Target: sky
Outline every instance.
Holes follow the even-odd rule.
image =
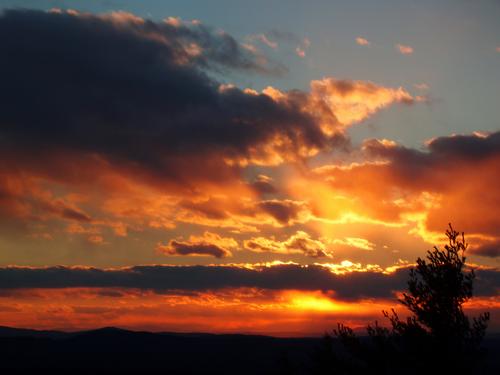
[[[405,288],[409,268],[433,246],[443,246],[449,222],[467,236],[467,262],[477,270],[475,296],[465,307],[472,315],[490,310],[493,330],[500,330],[500,217],[500,125],[498,119],[500,91],[500,2],[494,1],[209,1],[10,1],[0,1],[0,77],[0,317],[0,325],[46,329],[80,330],[107,326],[162,331],[244,332],[286,336],[317,335],[343,321],[357,328],[381,317],[381,310],[399,306],[396,298]]]

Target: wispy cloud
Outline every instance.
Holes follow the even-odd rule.
[[[273,49],[275,49],[278,47],[278,43],[275,41],[270,40],[265,34],[258,34],[257,36],[256,34],[256,39],[257,39],[264,44],[269,47]]]
[[[295,51],[298,57],[304,58],[306,56],[306,52],[308,48],[309,48],[311,44],[310,39],[304,37],[300,44],[296,47]]]
[[[356,43],[359,45],[364,46],[369,46],[372,44],[365,38],[361,37],[357,37],[356,39]]]
[[[426,91],[430,89],[430,87],[427,83],[423,82],[421,83],[416,83],[413,85],[416,89],[424,91]]]
[[[414,48],[408,45],[398,44],[396,44],[396,48],[401,54],[406,55],[410,55],[414,53]]]
[[[296,47],[295,51],[297,55],[298,56],[302,58],[304,58],[306,55],[306,53],[304,49],[300,47]]]

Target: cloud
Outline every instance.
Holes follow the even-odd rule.
[[[42,221],[57,218],[69,221],[84,223],[90,223],[92,220],[91,216],[82,210],[71,196],[63,197],[56,197],[48,190],[41,187],[36,179],[26,174],[20,173],[16,174],[2,173],[4,168],[9,168],[9,166],[4,167],[0,167],[0,216],[4,216],[13,218],[17,217],[28,218],[34,221]]]
[[[123,11],[116,11],[108,13],[95,15],[90,13],[85,13],[74,11],[66,11],[58,15],[64,14],[92,22],[98,20],[111,24],[120,29],[121,32],[134,32],[140,37],[158,42],[170,49],[175,61],[181,64],[187,64],[192,63],[214,69],[219,69],[215,64],[226,67],[253,71],[266,74],[284,74],[285,67],[279,65],[271,66],[269,61],[262,56],[249,53],[246,49],[241,49],[236,39],[220,29],[215,31],[199,22],[184,22],[178,17],[167,17],[161,22],[154,22]],[[7,12],[16,12],[9,9]]]
[[[214,32],[202,25],[173,25],[145,20],[141,22],[122,15],[61,14],[22,10],[10,10],[0,16],[2,35],[11,35],[0,40],[0,44],[9,56],[0,66],[4,74],[2,99],[9,110],[1,113],[0,120],[6,125],[1,132],[4,153],[11,152],[12,159],[19,150],[26,150],[25,159],[35,154],[48,157],[72,152],[75,158],[90,154],[97,155],[113,165],[138,169],[172,180],[185,181],[187,165],[199,165],[198,176],[224,174],[231,175],[234,163],[269,162],[289,159],[299,150],[322,149],[330,144],[329,137],[323,133],[310,114],[296,107],[292,103],[276,102],[266,95],[253,95],[236,88],[219,91],[219,84],[206,74],[205,69],[240,69],[260,72],[264,68],[227,33]],[[69,55],[72,63],[66,63]]]
[[[310,47],[311,43],[309,39],[307,38],[303,38],[300,44],[296,47],[295,51],[296,55],[302,58],[305,58],[307,49]]]
[[[305,58],[307,49],[310,47],[311,43],[310,39],[306,37],[300,37],[294,33],[287,31],[275,30],[270,31],[263,34],[251,35],[249,39],[256,39],[261,41],[261,42],[274,49],[278,47],[277,41],[279,41],[283,44],[288,45],[295,45],[295,54],[301,58]]]
[[[190,256],[188,255],[201,256],[212,256],[218,258],[226,257],[231,255],[231,253],[224,249],[216,245],[208,243],[197,243],[179,242],[172,239],[167,246],[158,246],[157,250],[167,255]]]
[[[158,294],[148,291],[117,288],[69,288],[71,289],[24,290],[5,298],[0,298],[0,309],[2,313],[2,323],[8,326],[19,326],[19,315],[23,316],[22,326],[40,329],[87,330],[109,325],[143,331],[163,331],[230,333],[246,332],[250,333],[304,337],[306,335],[320,335],[324,328],[334,326],[336,321],[348,319],[352,323],[362,325],[380,315],[380,310],[389,310],[393,303],[386,301],[342,301],[332,298],[331,294],[319,291],[267,290],[251,288],[242,288],[203,292],[189,291],[174,291]]]
[[[18,219],[23,222],[62,220],[109,228],[121,236],[146,228],[173,229],[179,222],[228,228],[240,231],[256,231],[260,225],[284,226],[303,221],[308,216],[307,207],[282,197],[272,197],[280,190],[269,180],[244,181],[246,168],[276,166],[286,163],[299,163],[324,151],[347,148],[349,144],[346,128],[395,103],[411,104],[415,100],[402,88],[390,88],[370,82],[328,78],[312,81],[310,89],[282,91],[271,86],[260,92],[222,84],[214,78],[232,70],[271,75],[273,67],[245,48],[230,35],[201,24],[174,19],[155,22],[124,12],[101,14],[10,10],[0,14],[0,46],[8,58],[0,59],[1,99],[5,109],[0,112],[0,158],[10,161],[0,166],[0,214],[2,221]],[[299,37],[298,42],[306,48],[310,42]],[[215,201],[225,204],[216,208]]]
[[[424,173],[428,168],[442,166],[448,160],[452,160],[462,162],[480,162],[499,155],[500,153],[500,132],[495,132],[487,134],[477,132],[470,135],[457,135],[438,137],[432,139],[426,143],[427,151],[419,151],[394,144],[376,140],[371,140],[365,141],[364,148],[367,153],[374,156],[381,156],[389,159],[394,163],[401,167],[406,162],[412,169],[411,173]]]
[[[442,242],[442,230],[450,220],[456,228],[465,231],[472,244],[470,254],[493,256],[498,255],[493,246],[500,238],[500,222],[496,212],[492,207],[498,206],[500,194],[498,175],[494,172],[500,160],[500,132],[486,134],[480,133],[439,137],[426,142],[424,149],[415,149],[402,146],[387,140],[365,140],[362,150],[366,162],[352,164],[347,166],[334,165],[317,168],[314,173],[330,193],[343,196],[337,205],[341,210],[335,210],[325,205],[323,196],[317,192],[318,198],[310,201],[310,209],[318,215],[330,220],[340,220],[342,213],[348,212],[357,217],[394,225],[411,225],[415,227],[409,232],[424,238],[428,243]],[[314,187],[312,178],[308,183]]]
[[[261,65],[228,34],[213,31],[202,25],[173,25],[167,22],[156,23],[123,13],[103,15],[57,13],[17,10],[0,14],[1,35],[0,46],[10,58],[0,61],[3,83],[0,98],[8,109],[0,114],[0,157],[11,162],[1,167],[1,178],[22,180],[17,194],[4,194],[0,203],[10,213],[15,212],[16,216],[33,217],[34,203],[30,197],[36,189],[21,187],[31,177],[34,185],[44,182],[75,186],[92,181],[97,183],[114,178],[113,186],[132,184],[130,180],[139,180],[144,184],[169,190],[175,187],[184,194],[208,188],[206,184],[231,186],[240,179],[240,164],[273,162],[294,159],[298,150],[322,149],[332,143],[308,114],[290,104],[278,103],[266,95],[253,95],[238,89],[219,90],[219,83],[208,76],[207,70],[236,69],[259,72]],[[89,221],[90,216],[76,207],[64,207],[59,203],[48,210],[74,220]],[[196,45],[202,52],[192,54]]]
[[[332,78],[325,78],[321,80],[315,80],[311,82],[311,92],[308,100],[308,104],[311,111],[315,108],[320,114],[318,117],[325,123],[333,123],[337,122],[341,127],[346,127],[364,120],[378,111],[395,103],[413,104],[415,100],[403,87],[393,88],[384,87],[368,81],[339,80]],[[323,130],[328,131],[336,126],[328,125]]]
[[[365,46],[370,46],[371,44],[368,40],[362,37],[358,37],[356,38],[356,42],[358,45]]]
[[[210,291],[188,291],[176,290],[157,293],[146,290],[123,288],[67,288],[63,289],[26,289],[13,291],[5,290],[1,292],[0,305],[2,312],[2,323],[8,326],[19,326],[19,316],[23,317],[22,326],[40,329],[87,330],[107,326],[114,326],[143,331],[164,331],[230,333],[247,332],[252,333],[304,337],[308,335],[320,336],[325,327],[334,327],[337,321],[348,321],[350,325],[362,328],[367,322],[380,318],[380,311],[398,307],[395,299],[384,299],[340,300],[332,292],[285,290],[271,290],[252,288],[229,288]],[[467,313],[475,314],[486,309],[492,313],[492,321],[497,321],[499,306],[494,297],[476,298],[466,305]]]
[[[209,266],[139,266],[117,269],[104,269],[73,267],[54,267],[40,268],[14,267],[0,268],[0,289],[6,291],[14,289],[87,287],[92,288],[130,288],[155,291],[162,294],[169,290],[199,291],[218,290],[228,288],[243,288],[250,287],[274,290],[333,291],[338,299],[383,298],[393,298],[395,292],[405,288],[408,275],[408,268],[400,268],[392,273],[362,269],[339,275],[332,273],[326,266],[316,265],[302,266],[294,264],[283,264],[265,267]],[[475,296],[497,296],[500,273],[496,270],[476,270],[477,278],[475,285]]]
[[[185,181],[187,165],[199,165],[197,172],[200,177],[211,174],[230,174],[232,166],[244,163],[268,164],[291,159],[298,154],[304,156],[328,147],[339,139],[325,133],[315,114],[318,110],[307,104],[309,95],[322,107],[330,102],[319,103],[314,92],[310,94],[294,91],[282,93],[287,99],[276,100],[268,95],[270,90],[258,95],[235,88],[219,90],[219,84],[206,74],[205,69],[229,68],[259,71],[261,66],[228,34],[214,31],[202,25],[173,25],[145,20],[139,22],[133,17],[122,13],[105,15],[54,13],[11,9],[0,16],[0,28],[6,37],[0,39],[0,44],[10,59],[2,59],[0,67],[5,74],[2,78],[4,93],[0,98],[8,109],[0,114],[0,121],[7,125],[1,129],[3,152],[27,151],[26,158],[33,154],[48,156],[71,151],[75,156],[96,155],[113,165],[145,170],[171,180]],[[335,108],[327,107],[322,110],[344,119],[346,114],[335,114]],[[71,56],[71,65],[66,62],[61,56]],[[345,88],[348,81],[334,81]],[[47,111],[55,102],[58,110]],[[320,81],[314,81],[312,85],[313,92]],[[198,46],[201,52],[192,53]],[[366,113],[373,113],[377,106]]]
[[[290,200],[274,200],[260,201],[257,206],[265,212],[269,214],[282,224],[291,224],[291,223],[303,220],[306,218],[309,212],[306,204],[302,202],[298,202]]]
[[[396,48],[401,54],[405,55],[409,55],[413,54],[414,50],[414,48],[408,45],[398,44],[396,44]]]
[[[375,244],[366,239],[353,237],[347,237],[343,239],[337,239],[333,240],[333,244],[340,245],[357,248],[363,250],[370,251],[374,250],[375,246]]]
[[[100,235],[89,235],[91,236],[87,237],[87,241],[93,245],[100,245],[105,244],[104,238]]]
[[[249,37],[250,40],[257,40],[264,44],[270,48],[275,49],[278,47],[278,43],[274,41],[270,40],[270,38],[265,34],[257,34]]]
[[[256,191],[261,194],[272,194],[277,192],[277,188],[275,187],[273,183],[273,179],[270,177],[262,174],[257,176],[256,180],[251,184],[252,188]]]
[[[474,254],[492,258],[499,257],[500,257],[500,238],[497,238],[493,240],[487,240],[483,242],[478,245],[472,246],[470,249]]]
[[[302,42],[304,38],[302,38],[293,32],[274,29],[265,33],[266,36],[272,39],[275,39],[286,43],[297,44]]]
[[[165,17],[164,22],[170,25],[176,27],[178,27],[182,26],[182,20],[178,17],[174,17],[170,16],[166,18]]]
[[[217,234],[206,232],[200,237],[194,236],[190,236],[189,241],[175,240],[170,240],[167,245],[158,244],[156,250],[166,255],[187,256],[212,256],[218,258],[228,257],[232,256],[230,249],[237,248],[238,244],[234,239],[222,237]]]
[[[216,228],[231,228],[243,232],[258,232],[257,227],[268,226],[279,228],[305,222],[310,218],[311,214],[308,206],[305,202],[286,199],[281,200],[279,199],[257,200],[255,196],[251,199],[231,196],[212,196],[207,199],[184,200],[180,201],[179,206],[183,208],[178,211],[175,217],[179,222],[191,223],[208,226]]]
[[[297,55],[298,56],[302,58],[305,58],[306,54],[305,50],[298,46],[299,47],[296,47],[295,51]]]
[[[65,230],[67,233],[72,234],[97,234],[99,233],[99,229],[95,227],[91,227],[89,228],[85,227],[79,223],[73,223],[75,222],[68,224]]]
[[[414,86],[416,89],[424,91],[429,90],[430,86],[427,83],[423,82],[422,83],[418,83],[414,84]]]
[[[273,238],[259,237],[244,241],[244,248],[254,252],[266,252],[280,254],[302,254],[306,256],[315,258],[326,257],[330,257],[331,255],[326,246],[322,241],[313,239],[309,234],[303,231],[297,231],[296,233],[284,241],[278,241]]]

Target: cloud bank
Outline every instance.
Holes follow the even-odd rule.
[[[312,291],[316,290],[334,291],[337,298],[344,299],[377,298],[393,298],[395,292],[405,289],[408,276],[408,268],[402,267],[391,273],[385,273],[381,270],[370,270],[361,268],[352,270],[348,268],[346,273],[334,274],[327,265],[315,265],[303,266],[295,264],[281,264],[283,265],[244,267],[238,266],[136,266],[128,268],[114,269],[81,268],[77,267],[56,267],[38,268],[16,267],[0,268],[0,289],[7,290],[26,288],[73,288],[77,287],[106,288],[115,287],[145,289],[159,292],[174,290],[202,291],[229,288],[252,288]],[[498,292],[500,274],[497,270],[476,270],[477,275],[475,295],[482,296],[495,296]]]

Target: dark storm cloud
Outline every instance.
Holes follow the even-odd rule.
[[[189,160],[189,165],[197,165],[200,172],[224,168],[223,160],[250,158],[250,153],[278,136],[289,141],[288,153],[303,147],[324,147],[329,141],[312,118],[292,103],[278,103],[265,95],[252,95],[235,88],[220,90],[217,82],[207,74],[207,69],[238,69],[261,71],[266,69],[258,59],[240,46],[231,36],[199,25],[179,26],[132,19],[125,15],[106,16],[62,14],[23,10],[9,10],[0,15],[0,75],[1,79],[0,146],[11,155],[22,153],[24,159],[44,158],[45,153],[70,151],[76,154],[96,154],[111,162],[129,165],[153,172],[158,176],[169,179],[177,178],[183,168],[182,160]]]
[[[72,268],[64,267],[32,268],[9,267],[0,269],[0,289],[6,290],[24,288],[108,287],[138,288],[157,291],[176,290],[199,291],[226,288],[251,287],[276,290],[285,289],[334,291],[338,297],[344,299],[392,297],[394,291],[405,289],[408,276],[408,269],[401,269],[389,275],[378,272],[354,272],[343,275],[335,275],[325,268],[320,266],[278,265],[257,270],[230,266],[137,266],[129,268],[119,269]],[[475,295],[497,295],[500,284],[500,272],[492,270],[477,270]]]

